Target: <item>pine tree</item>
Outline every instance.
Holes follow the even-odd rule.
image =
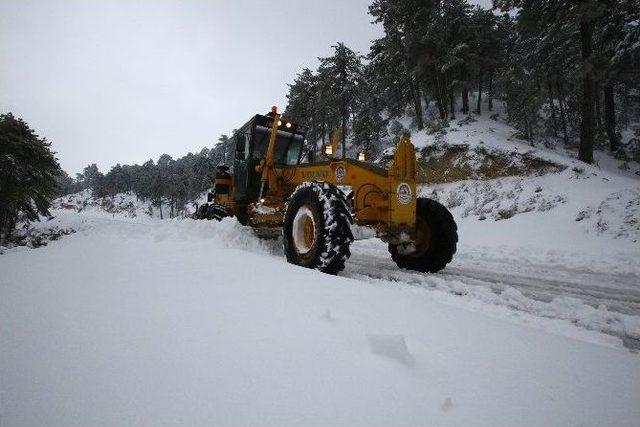
[[[57,186],[56,195],[58,196],[75,193],[82,189],[80,184],[74,179],[69,176],[64,170],[60,170],[56,177],[56,188]]]
[[[382,101],[373,89],[370,83],[373,79],[372,75],[374,71],[371,67],[366,67],[362,77],[358,85],[358,92],[356,110],[353,121],[352,142],[355,147],[365,153],[366,158],[374,158],[379,154],[382,139],[387,136],[386,126],[388,121],[383,119],[382,115],[384,108]]]
[[[431,18],[436,11],[439,1],[405,0],[374,0],[368,11],[374,18],[374,22],[382,24],[385,32],[385,37],[373,42],[369,57],[377,69],[383,70],[376,85],[386,92],[388,97],[392,98],[391,103],[412,104],[418,129],[422,129],[424,125],[422,106],[423,87],[426,81],[431,80],[435,88],[434,92],[439,106],[441,117],[445,117],[442,96],[442,84],[440,74],[431,58],[428,44],[425,44],[425,36],[430,27]]]
[[[492,11],[483,9],[478,6],[473,11],[471,18],[473,28],[475,29],[471,49],[473,54],[477,76],[477,85],[478,93],[476,110],[476,114],[481,114],[482,109],[481,107],[483,91],[487,94],[489,108],[492,109],[492,96],[495,71],[501,60],[501,47],[499,38],[500,34],[498,30],[498,18],[494,15]]]
[[[604,100],[604,127],[611,151],[616,152],[620,146],[620,139],[617,131],[616,118],[616,88],[622,92],[626,92],[629,87],[637,86],[640,81],[640,70],[637,65],[640,61],[640,27],[638,23],[640,19],[640,3],[636,0],[621,0],[612,4],[607,14],[596,21],[595,40],[596,52],[596,79],[602,89]],[[596,93],[597,99],[600,93]]]
[[[611,7],[615,2],[608,0],[592,0],[572,1],[568,0],[549,2],[532,2],[525,0],[494,0],[494,5],[506,11],[519,7],[518,18],[520,22],[532,21],[530,25],[537,28],[539,35],[538,39],[544,41],[544,36],[566,24],[573,25],[577,28],[576,36],[572,40],[579,45],[581,61],[580,72],[581,72],[580,83],[581,88],[580,101],[580,142],[578,158],[587,163],[592,163],[593,157],[595,122],[595,96],[594,89],[595,81],[594,68],[595,64],[593,44],[594,38],[594,31],[597,21],[606,13],[611,11]]]
[[[52,199],[57,193],[57,179],[61,173],[58,162],[50,148],[50,143],[43,138],[39,138],[26,122],[9,113],[0,115],[0,239],[10,235],[19,220],[34,221],[39,219],[39,215],[49,215],[49,209]]]
[[[323,89],[324,97],[321,101],[327,105],[331,115],[339,118],[339,123],[342,130],[342,156],[346,158],[346,140],[348,132],[348,124],[349,118],[354,111],[355,103],[358,91],[357,82],[361,80],[362,72],[362,57],[340,42],[333,46],[334,52],[332,56],[320,59],[320,65],[318,71],[318,78]]]
[[[322,117],[318,114],[318,77],[308,68],[304,68],[302,72],[298,74],[293,83],[289,85],[289,91],[287,95],[287,106],[284,113],[285,117],[294,122],[307,128],[307,140],[311,141],[314,149],[317,141],[321,138],[321,128],[318,124]]]

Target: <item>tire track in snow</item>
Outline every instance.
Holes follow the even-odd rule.
[[[474,281],[481,285],[486,285],[497,291],[501,292],[508,286],[519,289],[524,295],[540,301],[549,302],[556,297],[571,297],[579,299],[583,302],[596,308],[600,305],[605,305],[608,310],[631,315],[640,316],[640,291],[629,289],[616,289],[599,286],[578,281],[568,281],[552,279],[548,277],[539,277],[513,273],[502,273],[472,268],[458,267],[451,267],[442,272],[443,276],[464,281]],[[620,278],[613,275],[606,278],[601,275],[594,275],[594,279],[620,280]]]
[[[468,295],[482,300],[550,318],[564,318],[588,329],[594,329],[620,337],[628,348],[640,349],[640,292],[640,277],[634,274],[613,274],[534,264],[516,265],[495,260],[476,259],[464,256],[458,257],[454,263],[438,274],[424,274],[398,269],[383,245],[373,245],[365,240],[354,242],[351,256],[344,274],[355,279],[393,281],[426,288],[434,288],[458,295]],[[595,308],[595,316],[602,318],[600,324],[592,325],[585,321],[581,323],[579,317],[588,318],[590,314],[569,314],[559,312],[564,307],[571,311],[579,311],[582,304]],[[478,261],[486,262],[486,267],[478,267]],[[526,298],[538,303],[528,304]],[[521,295],[514,294],[513,289],[517,290]],[[579,319],[571,319],[572,315]]]

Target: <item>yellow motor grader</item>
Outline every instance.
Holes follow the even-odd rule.
[[[435,200],[416,197],[416,161],[414,147],[408,138],[399,138],[393,160],[387,169],[365,161],[363,153],[356,159],[335,157],[341,135],[335,131],[329,144],[322,147],[323,161],[310,161],[303,151],[305,139],[304,129],[282,117],[274,106],[269,114],[257,114],[233,134],[233,171],[226,165],[218,166],[213,191],[209,193],[207,203],[198,207],[195,218],[220,220],[233,215],[242,224],[251,226],[261,233],[281,232],[286,259],[291,263],[333,274],[342,270],[349,255],[353,238],[351,223],[374,228],[377,236],[387,243],[393,260],[399,267],[422,272],[435,272],[444,268],[452,259],[458,239],[456,223],[448,210]],[[342,191],[350,187],[349,196]]]

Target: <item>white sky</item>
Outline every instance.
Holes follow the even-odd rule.
[[[177,157],[215,143],[219,135],[241,125],[255,113],[268,111],[272,104],[285,108],[287,85],[304,66],[315,68],[318,56],[330,55],[332,43],[343,41],[353,49],[366,55],[371,40],[381,35],[381,28],[373,25],[366,9],[371,0],[274,0],[270,1],[214,0],[90,0],[0,0],[0,113],[12,112],[26,120],[38,133],[51,141],[64,169],[72,175],[94,161],[104,173],[116,163],[140,163],[165,153]]]

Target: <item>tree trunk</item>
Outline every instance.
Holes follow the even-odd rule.
[[[162,204],[162,202],[160,202],[159,207],[160,215],[160,219],[163,219]]]
[[[438,73],[438,89],[440,101],[441,110],[440,112],[440,116],[443,121],[448,121],[449,92],[447,90],[446,77],[442,73]]]
[[[555,103],[553,95],[553,89],[551,81],[551,77],[547,78],[548,91],[548,95],[550,106],[552,122],[554,138],[558,136],[557,125],[557,117]]]
[[[600,86],[597,80],[594,84],[594,94],[595,112],[595,116],[596,130],[598,134],[601,134],[603,128],[602,125],[601,114],[600,91]]]
[[[461,73],[463,83],[464,81],[461,93],[462,97],[462,107],[461,111],[464,115],[469,113],[469,104],[468,87],[467,85],[469,76],[467,71],[466,66],[463,65],[463,69]]]
[[[563,130],[563,141],[565,146],[568,147],[569,145],[569,139],[567,127],[567,122],[565,106],[565,102],[564,93],[563,93],[559,75],[556,75],[556,84],[558,91],[558,95],[560,115],[561,123]]]
[[[476,114],[480,115],[481,113],[481,100],[483,81],[483,74],[482,70],[480,70],[478,78],[478,94],[477,103]]]
[[[619,147],[619,140],[616,131],[615,104],[613,87],[610,83],[604,86],[604,109],[606,130],[610,145],[610,151],[615,152]]]
[[[528,129],[527,134],[528,132],[528,139],[531,145],[533,146],[534,134],[533,132],[532,121],[527,119],[527,123]]]
[[[429,92],[427,87],[425,86],[427,85],[423,85],[421,89],[421,92],[425,108],[428,110],[430,102],[429,99]]]
[[[446,91],[443,92],[441,81],[440,74],[433,66],[432,69],[432,76],[434,88],[436,95],[436,101],[439,113],[440,119],[443,120],[447,120],[448,112],[447,114],[448,95]]]
[[[592,66],[590,62],[592,47],[592,23],[583,17],[580,26],[581,45],[582,55],[583,91],[581,134],[578,156],[579,160],[591,164],[593,160],[594,101],[593,91],[594,89]]]
[[[450,95],[449,93],[450,101],[450,118],[451,120],[455,120],[456,119],[455,114],[455,96],[454,89],[452,88],[450,88]]]
[[[461,111],[464,115],[469,113],[469,101],[468,90],[466,86],[462,88],[462,107]]]
[[[494,70],[492,68],[489,75],[488,88],[488,110],[492,112],[493,106],[493,74]]]
[[[448,127],[449,113],[449,90],[447,89],[450,85],[450,83],[445,75],[441,73],[440,76],[442,100],[443,100],[444,118],[447,122]]]
[[[422,130],[424,127],[422,112],[421,100],[420,95],[420,90],[416,82],[411,79],[410,88],[413,100],[418,130]]]
[[[347,102],[343,101],[342,108],[341,126],[342,126],[341,142],[342,146],[342,158],[346,158],[346,139],[347,129],[346,125],[347,121],[347,114],[346,103]]]
[[[15,226],[15,220],[12,218],[15,218],[16,214],[10,207],[5,204],[0,206],[0,243],[4,239],[10,238],[13,230]]]

